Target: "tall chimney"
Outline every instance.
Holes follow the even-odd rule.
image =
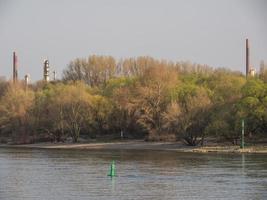
[[[16,83],[18,79],[18,68],[17,70],[18,65],[18,61],[17,56],[15,50],[13,53],[13,82]]]
[[[249,52],[249,42],[247,38],[246,40],[246,77],[248,77],[250,72],[250,67],[249,58],[250,58],[249,55],[250,57]]]
[[[55,69],[53,72],[53,81],[56,81],[56,74],[57,76]]]

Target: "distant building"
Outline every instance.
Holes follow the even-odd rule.
[[[26,87],[29,83],[29,74],[26,74],[24,77],[24,80]]]

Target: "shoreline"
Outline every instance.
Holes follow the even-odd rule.
[[[193,147],[184,145],[178,142],[156,142],[134,141],[117,141],[115,142],[102,142],[80,143],[75,144],[71,143],[42,143],[30,144],[14,145],[6,144],[0,145],[0,148],[17,148],[40,149],[67,149],[102,150],[159,150],[170,151],[194,153],[258,153],[267,154],[267,145],[259,145],[246,147],[242,149],[238,146],[223,146],[219,144],[214,145],[210,146],[209,145],[201,147],[202,146]]]

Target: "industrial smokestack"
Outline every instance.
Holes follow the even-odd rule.
[[[49,82],[49,62],[50,61],[46,60],[44,62],[44,70],[43,68],[44,72],[43,71],[44,80],[45,82]]]
[[[55,69],[53,72],[53,81],[56,81],[56,74],[57,76]]]
[[[16,83],[18,79],[18,68],[17,70],[18,65],[18,61],[17,56],[15,50],[13,53],[13,82]]]
[[[249,60],[250,62],[250,58],[249,55],[250,57],[249,52],[249,42],[247,38],[246,41],[246,77],[248,77],[250,73],[250,65]]]

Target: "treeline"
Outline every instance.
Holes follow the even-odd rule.
[[[0,82],[0,133],[2,138],[11,138],[13,143],[24,143],[40,141],[49,138],[59,142],[71,137],[73,142],[77,142],[81,135],[88,138],[107,137],[120,137],[121,132],[127,138],[144,138],[148,140],[181,140],[190,145],[203,144],[206,137],[212,137],[219,140],[237,143],[241,130],[241,120],[244,119],[246,136],[252,138],[266,138],[267,130],[267,72],[266,67],[262,65],[260,74],[256,77],[246,79],[241,73],[223,69],[214,69],[205,65],[199,65],[186,62],[175,63],[146,57],[130,58],[117,61],[112,57],[104,56],[91,56],[87,59],[74,59],[64,71],[62,80],[46,83],[40,81],[26,87],[22,82],[15,84],[3,81]]]

